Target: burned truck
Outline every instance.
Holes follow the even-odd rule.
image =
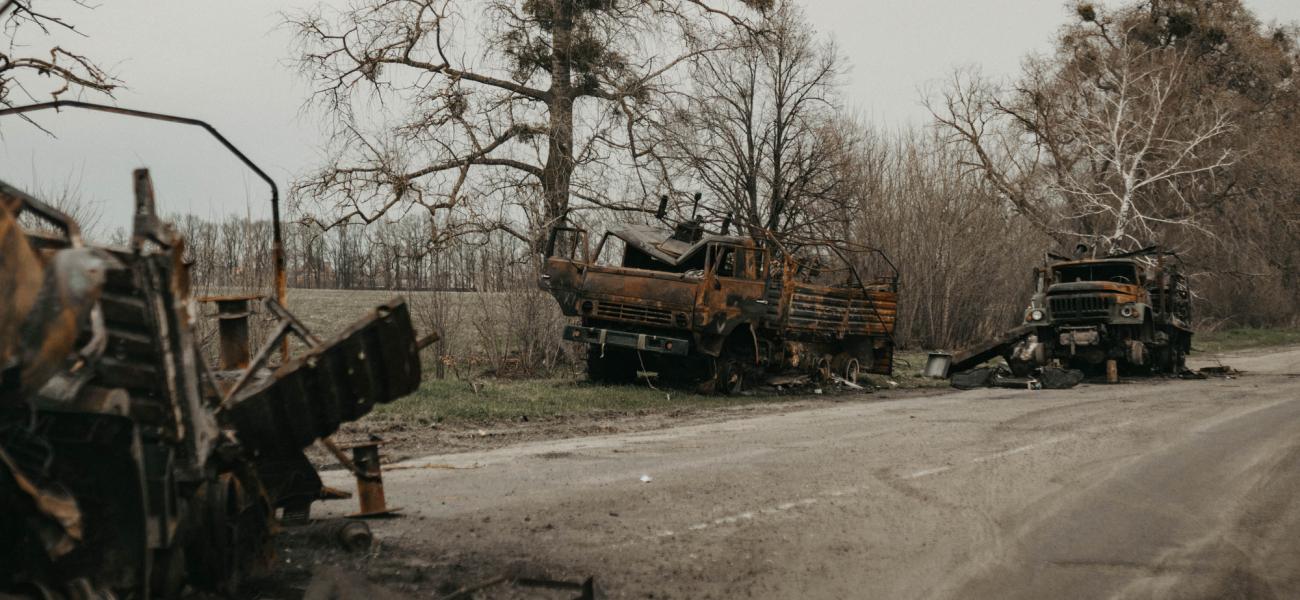
[[[892,372],[898,276],[882,252],[845,243],[781,240],[769,235],[751,236],[729,235],[726,221],[718,232],[708,231],[702,221],[695,218],[666,227],[635,225],[609,230],[591,250],[586,230],[561,226],[551,232],[540,285],[557,299],[563,313],[581,321],[564,329],[564,340],[585,345],[588,377],[595,382],[629,382],[653,372],[661,379],[693,385],[706,392],[738,393],[745,385],[779,375],[805,375],[827,381],[836,378],[855,383],[862,372],[888,374]],[[866,256],[885,266],[888,274],[871,280],[859,275]],[[663,218],[666,199],[660,203],[659,217]]]
[[[134,174],[133,232],[124,246],[94,246],[83,240],[77,222],[53,206],[0,182],[0,515],[0,596],[62,599],[178,597],[186,588],[236,594],[242,578],[271,565],[271,535],[286,521],[304,519],[312,501],[330,496],[302,450],[383,403],[413,392],[420,380],[419,348],[405,303],[397,300],[376,308],[333,339],[317,339],[272,296],[261,303],[275,322],[254,354],[247,328],[248,298],[220,298],[214,317],[221,320],[221,362],[207,363],[198,331],[205,312],[192,292],[184,238],[156,214],[153,186],[145,169]],[[276,255],[282,258],[273,181],[236,151],[272,188]],[[283,261],[276,260],[278,298],[283,298]],[[62,102],[28,108],[99,106]],[[134,112],[103,106],[109,112]]]
[[[1023,317],[1027,335],[1011,348],[1007,361],[1018,375],[1058,360],[1062,365],[1114,378],[1117,371],[1167,373],[1182,372],[1191,344],[1191,293],[1177,256],[1154,246],[1137,251],[1098,258],[1064,257],[1050,254],[1048,265],[1035,269],[1036,290]],[[1076,251],[1077,256],[1086,253],[1086,247]]]

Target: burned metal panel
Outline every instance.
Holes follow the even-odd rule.
[[[7,373],[17,362],[19,331],[25,317],[30,311],[40,289],[44,278],[43,268],[11,210],[3,201],[4,196],[0,195],[0,373]],[[8,374],[11,379],[16,373]]]
[[[787,317],[783,324],[793,330],[831,333],[840,337],[852,335],[889,335],[893,331],[896,315],[896,294],[891,292],[873,291],[862,297],[838,297],[826,291],[804,286],[795,286],[789,298]]]
[[[404,301],[397,300],[379,307],[335,338],[281,366],[268,379],[240,392],[222,414],[223,423],[237,431],[240,443],[251,449],[269,452],[296,451],[334,433],[342,423],[355,420],[367,414],[376,403],[387,403],[415,391],[420,384],[420,366],[417,346],[408,308]]]

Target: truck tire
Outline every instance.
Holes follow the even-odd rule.
[[[733,357],[724,356],[718,359],[718,365],[715,388],[716,392],[723,395],[738,395],[743,391],[744,381],[744,368],[740,360]]]
[[[860,374],[860,362],[855,358],[849,358],[845,363],[842,370],[842,378],[850,383],[857,384]]]

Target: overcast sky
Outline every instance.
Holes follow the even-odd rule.
[[[280,26],[279,11],[315,5],[316,1],[268,2],[261,0],[111,0],[92,10],[71,10],[68,15],[89,38],[75,41],[75,47],[109,66],[129,87],[116,95],[121,106],[193,116],[209,121],[273,175],[284,190],[292,178],[320,163],[322,141],[319,124],[301,109],[309,88],[291,67],[291,34]],[[947,75],[956,65],[979,64],[989,75],[1013,75],[1025,53],[1046,50],[1056,30],[1070,15],[1063,0],[805,0],[808,18],[821,34],[833,36],[852,65],[844,90],[849,105],[883,126],[923,122],[927,114],[920,105],[920,90]],[[0,124],[0,178],[25,188],[48,187],[69,178],[79,182],[84,195],[100,203],[110,227],[128,223],[131,168],[150,167],[163,208],[169,212],[191,212],[215,218],[235,211],[264,216],[265,186],[198,130],[99,115],[70,114],[39,119],[59,136],[55,140],[8,116]],[[1300,21],[1300,0],[1245,0],[1263,21]]]

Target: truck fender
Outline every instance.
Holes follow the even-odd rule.
[[[752,345],[755,357],[759,356],[757,335],[751,323],[742,318],[725,320],[719,314],[710,325],[707,332],[697,333],[696,338],[697,347],[701,353],[714,357],[719,356],[733,335],[745,335],[737,329],[742,328],[748,330],[749,340],[745,341],[747,346]]]

